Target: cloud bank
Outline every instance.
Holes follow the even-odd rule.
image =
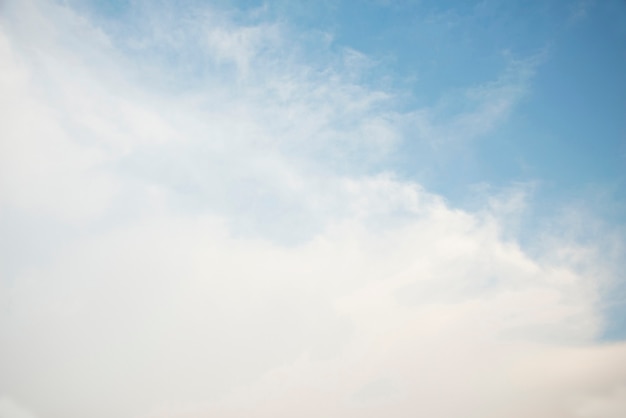
[[[501,123],[527,89],[535,61],[513,62],[508,72],[494,82],[468,89],[458,110],[443,113],[440,107],[403,110],[395,92],[371,87],[361,76],[372,61],[356,51],[329,46],[331,37],[303,34],[284,22],[267,20],[262,8],[242,13],[199,5],[169,14],[138,7],[129,24],[118,27],[65,5],[33,0],[3,2],[0,38],[0,213],[2,256],[0,306],[0,418],[37,417],[384,417],[621,417],[626,410],[626,345],[595,342],[605,323],[599,308],[603,290],[613,277],[588,248],[566,239],[543,240],[541,256],[527,251],[506,231],[524,200],[522,195],[489,196],[486,208],[473,212],[451,207],[444,198],[399,175],[393,169],[394,154],[409,140],[425,152],[450,143],[472,140]]]

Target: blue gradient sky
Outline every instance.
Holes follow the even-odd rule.
[[[456,98],[467,90],[502,80],[516,63],[527,62],[529,69],[521,83],[524,91],[511,110],[494,128],[474,139],[449,145],[440,156],[435,151],[424,161],[409,136],[393,169],[404,176],[418,181],[459,204],[467,197],[468,186],[484,182],[494,186],[504,186],[513,182],[540,182],[538,193],[541,199],[576,199],[581,192],[593,194],[596,189],[607,201],[601,205],[617,205],[617,209],[603,208],[617,220],[623,219],[625,160],[626,58],[626,11],[622,1],[548,1],[537,3],[520,2],[388,1],[349,1],[315,2],[263,2],[259,1],[213,2],[209,4],[244,15],[246,11],[256,10],[256,18],[284,22],[307,35],[310,49],[302,51],[311,61],[329,59],[326,55],[348,48],[365,55],[370,62],[359,76],[360,83],[390,90],[398,95],[396,107],[407,111],[441,105],[440,119],[450,119],[467,104]],[[157,7],[140,2],[111,1],[107,2],[78,2],[77,6],[107,28],[129,30],[139,10]],[[203,2],[188,2],[183,8],[191,12]],[[315,38],[315,34],[328,36],[325,42]],[[158,7],[177,7],[165,3]]]

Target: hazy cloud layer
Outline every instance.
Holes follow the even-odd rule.
[[[485,197],[484,209],[473,212],[453,208],[441,197],[397,175],[389,163],[403,141],[421,141],[424,151],[476,138],[500,123],[525,94],[538,58],[515,63],[495,82],[466,89],[449,112],[447,99],[430,108],[401,111],[393,92],[370,88],[359,76],[371,62],[357,51],[328,48],[328,39],[313,40],[284,23],[265,20],[262,9],[245,14],[202,7],[170,16],[143,9],[131,31],[109,26],[51,2],[5,1],[0,8],[0,218],[2,258],[0,300],[0,417],[338,417],[622,417],[626,410],[626,345],[594,342],[605,323],[600,311],[602,292],[612,282],[611,269],[592,251],[603,243],[582,244],[567,238],[538,236],[541,256],[520,247],[511,233],[517,214],[525,209],[524,189]],[[312,59],[305,48],[317,49]]]

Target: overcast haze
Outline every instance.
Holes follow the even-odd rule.
[[[595,1],[287,1],[0,0],[0,418],[160,418],[243,417],[621,418],[626,416],[626,187],[626,3],[617,0]]]

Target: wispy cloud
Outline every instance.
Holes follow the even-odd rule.
[[[503,123],[517,104],[528,94],[532,78],[537,68],[545,58],[547,52],[543,52],[524,60],[510,58],[510,63],[504,74],[497,80],[454,92],[446,96],[433,107],[415,111],[412,124],[416,130],[419,139],[428,143],[437,148],[441,147],[445,148],[474,140],[490,132]]]
[[[0,413],[12,417],[28,416],[11,398],[41,417],[360,416],[511,417],[616,416],[623,412],[626,346],[594,343],[603,326],[599,285],[611,277],[591,254],[578,254],[597,269],[584,269],[570,258],[556,256],[567,241],[546,241],[543,257],[528,254],[504,229],[523,207],[523,189],[502,197],[487,193],[485,209],[473,212],[453,208],[440,196],[398,176],[388,163],[413,126],[423,142],[469,141],[494,128],[524,95],[536,61],[515,62],[499,80],[463,91],[452,115],[435,108],[401,111],[393,93],[370,87],[357,76],[369,58],[350,49],[307,56],[293,27],[264,18],[258,9],[246,19],[205,7],[175,31],[153,10],[148,31],[113,33],[62,5],[40,1],[9,1],[4,4],[0,42],[0,107],[4,118],[0,128],[0,224],[14,226],[8,240],[24,240],[24,255],[6,260],[0,288],[0,387],[8,397],[0,400]],[[29,224],[45,225],[33,232]]]

